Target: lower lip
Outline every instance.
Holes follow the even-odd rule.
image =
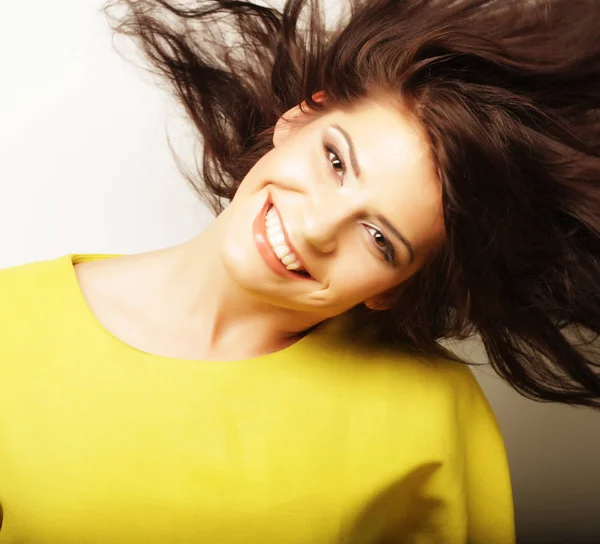
[[[305,280],[310,279],[307,275],[306,277],[288,270],[282,263],[274,252],[269,243],[266,232],[266,215],[272,204],[269,197],[254,221],[253,226],[253,233],[255,242],[259,253],[269,268],[278,275],[287,278],[292,278],[298,280]]]

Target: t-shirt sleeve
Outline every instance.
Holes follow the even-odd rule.
[[[464,393],[462,411],[462,423],[464,440],[466,511],[468,519],[468,544],[515,544],[514,513],[511,482],[507,456],[502,434],[492,409],[481,388],[470,369],[466,369],[469,375]]]
[[[409,401],[413,408],[411,413],[421,424],[415,428],[419,436],[412,442],[407,439],[406,427],[402,433],[404,446],[402,450],[393,448],[399,457],[405,460],[410,458],[409,470],[399,472],[396,480],[388,481],[353,521],[349,538],[341,540],[346,544],[515,544],[514,517],[510,476],[505,446],[501,432],[493,411],[473,373],[467,365],[443,359],[428,373],[423,373],[423,378],[410,384],[420,393]]]

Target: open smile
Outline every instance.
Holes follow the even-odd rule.
[[[278,275],[299,280],[308,280],[312,278],[299,254],[291,242],[280,215],[269,197],[254,222],[253,232],[258,251],[269,268]]]

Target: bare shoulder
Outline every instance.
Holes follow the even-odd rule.
[[[168,295],[171,282],[169,272],[172,268],[172,256],[168,249],[141,254],[84,262],[75,267],[81,291],[90,309],[102,326],[114,336],[126,344],[144,352],[173,357],[198,358],[197,338],[195,334],[180,333],[172,327],[172,297]]]
[[[159,251],[139,254],[127,255],[105,259],[77,263],[74,267],[81,292],[91,308],[98,315],[108,315],[112,313],[126,311],[130,312],[136,308],[141,300],[148,300],[148,293],[152,292],[150,286],[154,280],[160,259]]]
[[[85,296],[101,297],[114,296],[127,292],[127,282],[131,275],[132,262],[131,256],[127,256],[117,257],[106,259],[87,261],[76,263],[74,266],[75,273],[81,290]]]

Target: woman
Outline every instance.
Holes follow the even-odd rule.
[[[204,142],[202,182],[195,185],[218,216],[202,234],[177,246],[137,255],[73,255],[2,270],[0,421],[0,498],[5,512],[0,542],[52,542],[387,543],[391,542],[514,543],[511,488],[504,447],[495,419],[469,368],[438,346],[436,340],[480,334],[494,369],[521,393],[538,400],[600,407],[600,383],[591,336],[600,332],[600,121],[600,15],[591,1],[373,0],[353,3],[350,17],[333,30],[325,28],[316,2],[305,25],[302,0],[289,0],[283,11],[244,2],[204,1],[183,7],[161,0],[123,0],[117,32],[136,37],[155,68],[169,80]]]

